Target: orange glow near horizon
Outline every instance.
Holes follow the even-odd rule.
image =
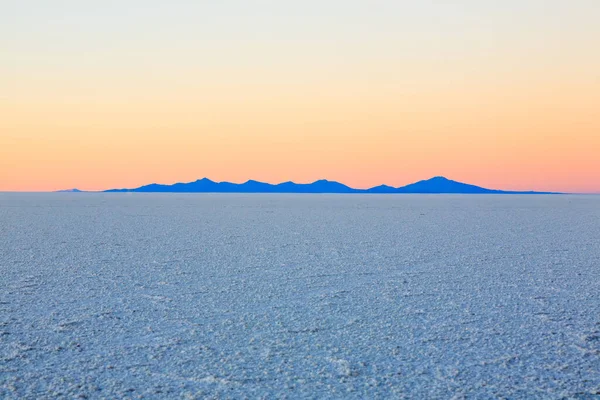
[[[225,42],[194,42],[201,36],[190,23],[182,41],[176,25],[169,26],[171,37],[164,38],[153,32],[125,32],[127,24],[117,28],[128,40],[120,41],[100,28],[44,26],[21,40],[14,33],[27,28],[28,16],[19,15],[24,26],[0,28],[6,50],[0,60],[0,191],[49,191],[76,187],[85,190],[136,187],[153,182],[164,183],[186,182],[205,177],[218,181],[311,182],[325,177],[360,189],[385,184],[399,186],[438,175],[494,189],[600,193],[600,57],[595,46],[600,42],[600,32],[591,6],[587,18],[584,10],[572,11],[566,33],[556,29],[551,20],[536,21],[539,16],[523,11],[522,22],[499,19],[494,32],[453,10],[438,10],[451,28],[455,18],[465,18],[460,32],[431,32],[417,24],[395,33],[395,21],[389,20],[389,31],[355,33],[341,21],[359,18],[350,12],[331,27],[316,25],[320,36],[304,39],[305,26],[278,27],[288,42],[257,34],[247,40],[242,32],[232,32]],[[261,28],[251,24],[267,16],[254,16],[239,27],[251,33]],[[482,6],[474,14],[501,19]],[[79,8],[80,18],[90,18],[92,11]],[[47,49],[46,40],[67,41]],[[374,27],[383,16],[369,16]],[[302,17],[315,24],[320,21],[312,15]],[[541,31],[527,31],[529,21]],[[550,2],[558,14],[560,2]],[[88,41],[79,44],[77,32]],[[409,10],[416,14],[430,10]]]

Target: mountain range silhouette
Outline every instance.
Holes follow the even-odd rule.
[[[367,189],[356,189],[335,181],[331,181],[323,179],[312,183],[304,184],[295,183],[290,181],[277,184],[273,184],[251,180],[240,184],[228,182],[216,182],[206,178],[187,183],[177,183],[169,185],[154,183],[131,189],[112,189],[103,191],[107,193],[124,192],[169,193],[361,193],[398,194],[522,194],[551,194],[551,192],[517,191],[508,191],[489,189],[452,180],[440,176],[429,179],[419,181],[405,186],[397,187],[382,185]]]

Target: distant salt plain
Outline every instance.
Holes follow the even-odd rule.
[[[0,398],[314,398],[597,398],[600,393],[600,196],[554,195],[312,195],[250,194],[59,194],[0,194]]]

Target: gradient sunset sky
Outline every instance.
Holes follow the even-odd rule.
[[[384,183],[398,186],[437,175],[497,189],[600,192],[600,2],[596,0],[463,0],[381,1],[373,0],[267,1],[253,0],[187,1],[126,0],[116,1],[42,1],[0,0],[0,191],[44,191],[76,187],[89,190],[139,186],[150,182],[171,183],[202,178],[242,182],[250,178],[274,183],[290,180],[307,183],[324,177],[362,189]]]

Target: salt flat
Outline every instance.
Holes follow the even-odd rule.
[[[424,195],[59,194],[0,194],[0,398],[139,398],[503,398],[597,398],[600,393],[600,196]]]

